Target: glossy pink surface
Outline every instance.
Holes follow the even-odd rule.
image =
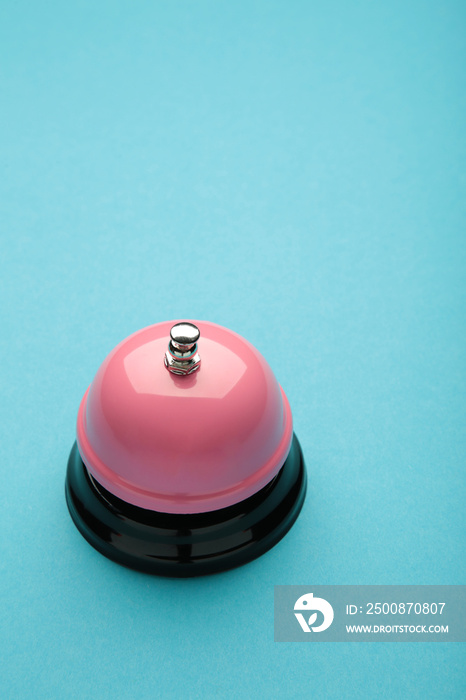
[[[182,377],[172,374],[165,368],[163,360],[168,343],[170,329],[177,320],[154,325],[137,332],[120,343],[106,358],[81,402],[77,424],[78,447],[83,460],[92,475],[109,491],[127,502],[148,509],[173,513],[191,513],[215,510],[237,503],[260,490],[276,475],[288,455],[292,437],[292,416],[287,399],[264,358],[250,343],[234,332],[210,322],[192,321],[200,328],[199,352],[202,366],[195,374]]]

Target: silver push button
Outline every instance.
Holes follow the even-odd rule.
[[[171,328],[170,335],[170,339],[164,359],[165,365],[170,372],[180,375],[186,375],[191,374],[200,368],[201,360],[197,350],[197,345],[200,335],[200,331],[194,324],[187,322],[183,322],[175,325]]]

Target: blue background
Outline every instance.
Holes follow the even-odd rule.
[[[1,323],[1,570],[2,692],[6,698],[458,698],[465,690],[463,647],[455,644],[278,644],[273,641],[273,585],[278,584],[464,584],[465,196],[465,10],[462,2],[167,2],[3,2],[0,6]],[[309,492],[303,511],[292,531],[273,551],[241,569],[197,581],[162,580],[120,568],[94,551],[76,531],[66,509],[63,486],[79,400],[104,357],[125,336],[149,323],[181,317],[208,319],[236,330],[261,349],[289,397],[309,472]]]

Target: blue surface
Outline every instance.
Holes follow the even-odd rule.
[[[3,1],[0,6],[1,316],[1,567],[2,695],[6,698],[458,698],[465,695],[464,649],[457,644],[276,644],[273,640],[273,585],[278,584],[464,584],[465,196],[465,7],[461,2],[250,2],[32,3]],[[190,581],[161,580],[120,568],[95,552],[76,531],[66,510],[63,484],[79,400],[104,357],[126,335],[151,322],[181,317],[205,318],[229,327],[248,338],[264,353],[288,395],[309,468],[309,492],[302,515],[288,536],[271,552],[246,567],[213,577]]]

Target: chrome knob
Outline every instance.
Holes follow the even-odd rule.
[[[194,324],[187,322],[181,322],[172,327],[170,333],[170,338],[167,350],[164,357],[164,361],[165,365],[170,372],[180,375],[186,375],[191,374],[200,368],[201,360],[197,350],[197,345],[200,335],[200,331]]]

